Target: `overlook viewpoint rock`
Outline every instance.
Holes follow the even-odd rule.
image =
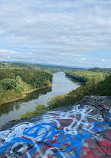
[[[28,119],[23,119],[15,121],[11,121],[2,127],[0,133],[0,158],[110,158],[111,156],[111,97],[97,96],[86,96],[83,100],[75,105],[62,107],[51,110],[52,111],[45,112]]]

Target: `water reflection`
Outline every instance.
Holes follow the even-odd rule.
[[[26,105],[28,104],[25,104],[26,103],[32,100],[37,99],[38,99],[38,98],[42,93],[43,95],[47,94],[47,93],[52,91],[52,87],[50,87],[46,89],[45,88],[31,93],[30,94],[26,94],[28,95],[23,99],[21,99],[12,103],[7,103],[0,106],[0,116],[3,114],[8,114],[10,111],[19,110],[21,105],[20,103],[25,103],[23,104]]]
[[[16,110],[20,109],[20,104],[16,104],[15,107]]]
[[[27,96],[21,101],[23,102],[27,102],[35,99],[39,99],[38,98],[42,93],[43,95],[47,94],[47,93],[52,91],[52,87],[48,87],[50,88],[45,88],[38,91],[33,92],[29,94],[27,94]]]

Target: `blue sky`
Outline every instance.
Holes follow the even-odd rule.
[[[10,0],[0,0],[0,61],[22,61],[29,62],[42,63],[62,65],[72,66],[93,67],[97,66],[102,67],[111,67],[111,0]]]

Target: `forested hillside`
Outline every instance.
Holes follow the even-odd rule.
[[[93,67],[95,68],[90,68],[89,71],[96,72],[111,73],[111,68],[105,68]]]
[[[48,65],[36,64],[27,63],[19,62],[2,62],[4,61],[0,62],[0,69],[6,69],[7,68],[12,69],[13,67],[13,69],[17,68],[17,69],[21,68],[34,69],[41,70],[45,70],[49,71],[53,73],[60,71],[69,70],[75,70],[84,69],[82,68],[76,68],[72,67],[71,69],[71,67],[59,66]]]
[[[55,96],[48,101],[49,107],[49,109],[56,107],[68,105],[74,104],[82,99],[87,95],[101,95],[106,96],[111,95],[111,75],[109,75],[106,73],[101,73],[86,71],[67,71],[66,74],[69,77],[78,81],[82,82],[83,84],[78,88],[77,89],[70,92],[68,94]]]
[[[29,92],[46,86],[50,86],[52,82],[52,78],[53,78],[51,73],[41,70],[35,70],[27,69],[23,68],[25,69],[1,69],[0,72],[0,104],[1,104],[15,100],[24,96],[24,93],[29,91]]]
[[[107,75],[108,74],[104,73],[98,72],[100,73],[96,72],[93,72],[81,70],[82,71],[78,70],[80,71],[65,71],[67,77],[69,77],[80,82],[85,83],[90,80],[95,80],[99,82],[100,81],[104,80]]]

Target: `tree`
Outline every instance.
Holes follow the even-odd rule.
[[[24,88],[24,84],[21,77],[19,76],[17,76],[16,79],[16,88],[17,92],[21,93],[22,92]]]

